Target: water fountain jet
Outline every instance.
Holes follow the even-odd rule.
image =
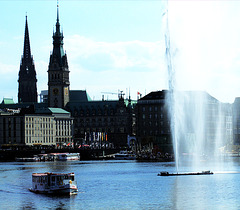
[[[227,110],[226,106],[204,91],[178,91],[176,74],[174,62],[173,47],[172,49],[171,42],[168,18],[168,11],[164,14],[166,27],[165,40],[169,90],[167,96],[167,104],[169,113],[171,133],[172,137],[176,169],[177,173],[181,170],[186,170],[186,167],[192,170],[198,170],[205,171],[206,167],[213,166],[216,168],[216,164],[221,167],[221,161],[222,155],[219,148],[223,148],[226,144],[226,139],[228,139],[226,135],[225,122]]]

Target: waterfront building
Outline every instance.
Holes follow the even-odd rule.
[[[93,101],[88,95],[86,91],[79,91],[70,91],[70,102],[67,104],[66,109],[71,112],[74,119],[74,139],[80,143],[84,143],[83,142],[96,148],[113,146],[116,147],[124,147],[128,145],[128,135],[130,136],[135,135],[135,119],[134,108],[136,104],[136,101],[128,100],[124,99],[122,94],[119,94],[119,100],[111,100]]]
[[[167,109],[166,102],[166,95],[168,91],[164,90],[162,91],[158,91],[152,92],[143,97],[138,100],[136,108],[136,118],[137,138],[140,145],[142,149],[149,150],[155,149],[161,152],[172,152],[172,146],[170,126],[170,122]]]
[[[21,111],[16,112],[8,111],[2,111],[0,115],[0,145],[3,146],[30,146],[39,145],[46,146],[61,147],[64,145],[71,145],[72,147],[73,141],[72,137],[73,127],[73,120],[69,112],[59,108],[37,108],[33,106],[27,108],[22,108]]]
[[[23,56],[22,57],[20,66],[18,84],[19,82],[18,91],[18,101],[19,103],[32,102],[37,102],[37,83],[35,67],[32,55],[31,56],[30,41],[28,28],[27,15],[26,17],[25,34],[24,39],[24,43]]]
[[[197,139],[199,134],[195,132],[201,131],[202,140],[208,142],[209,147],[205,149],[207,153],[211,153],[213,148],[217,145],[217,147],[224,149],[226,148],[227,144],[231,144],[232,140],[232,114],[230,105],[222,103],[204,91],[182,91],[177,93],[175,104],[178,108],[176,115],[178,122],[176,123],[181,123],[181,130],[178,137],[190,140],[188,141],[193,141]],[[172,152],[172,145],[171,124],[168,110],[170,94],[166,89],[162,91],[158,91],[152,92],[140,99],[138,101],[136,109],[137,125],[137,137],[142,148],[155,149],[161,152]],[[186,148],[182,143],[179,147]],[[186,113],[183,116],[182,113]]]

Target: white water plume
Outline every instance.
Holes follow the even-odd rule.
[[[163,17],[165,20],[166,27],[165,40],[168,75],[169,89],[167,97],[167,103],[171,125],[171,132],[173,144],[176,167],[177,172],[185,166],[189,166],[195,170],[209,170],[205,167],[214,166],[212,165],[221,167],[221,162],[224,158],[223,153],[226,149],[228,142],[231,138],[226,131],[226,120],[228,116],[229,108],[204,91],[185,91],[179,90],[177,85],[179,72],[177,75],[178,67],[174,62],[174,56],[173,49],[171,45],[171,41],[168,16],[168,12],[166,12]]]

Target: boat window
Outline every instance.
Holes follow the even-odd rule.
[[[70,178],[73,182],[74,180],[74,176],[71,176]]]
[[[52,176],[52,182],[55,182],[55,178],[56,177]]]
[[[63,178],[67,180],[68,178],[68,176],[67,175]]]

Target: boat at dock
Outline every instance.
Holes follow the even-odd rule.
[[[78,192],[77,183],[75,179],[75,174],[73,173],[50,173],[46,172],[48,173],[33,173],[32,176],[32,188],[28,189],[32,192],[37,193],[60,195],[70,195],[75,194]]]
[[[120,152],[115,154],[114,157],[114,159],[119,160],[135,160],[136,159],[136,155],[128,152],[129,151],[120,151]]]
[[[40,161],[40,158],[36,156],[32,157],[28,157],[22,158],[15,158],[15,161],[18,162],[35,162]]]
[[[195,172],[183,173],[171,173],[164,171],[162,172],[161,172],[157,175],[160,176],[176,176],[191,175],[211,175],[214,173],[210,171]]]
[[[80,153],[57,153],[56,156],[56,160],[63,161],[76,160],[80,160]]]
[[[34,155],[34,157],[15,158],[16,161],[19,162],[28,162],[45,161],[67,161],[80,160],[80,153],[71,153],[65,152],[67,153],[54,153],[42,154]]]

